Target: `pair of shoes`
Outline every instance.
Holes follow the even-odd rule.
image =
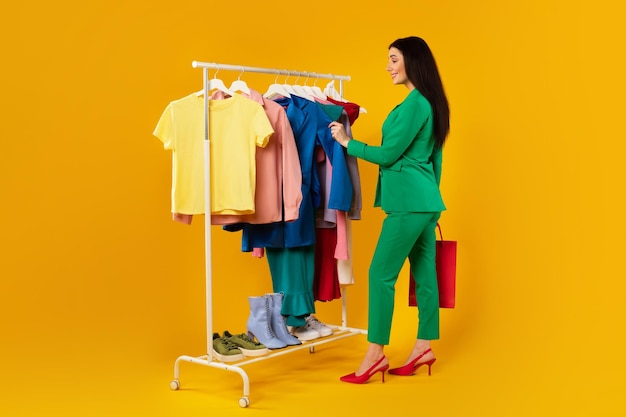
[[[220,336],[219,333],[213,333],[213,353],[220,361],[225,362],[230,362],[240,360],[244,358],[244,356],[240,348],[236,345],[230,341],[225,338]]]
[[[232,335],[227,329],[223,335],[224,339],[234,344],[240,349],[244,356],[252,357],[259,356],[266,354],[268,351],[267,347],[261,343],[254,340],[244,333],[240,334]]]
[[[431,368],[432,364],[436,361],[436,357],[426,361],[419,363],[418,362],[421,358],[432,350],[429,348],[412,361],[402,367],[390,369],[388,374],[404,376],[409,376],[414,374],[420,367],[424,365],[428,365],[428,375],[431,376]]]
[[[331,335],[333,333],[332,329],[321,322],[313,315],[306,316],[306,324],[302,326],[298,326],[290,327],[290,333],[302,341],[308,341]]]
[[[306,318],[307,326],[315,330],[319,333],[321,337],[325,337],[333,334],[333,330],[329,327],[321,322],[313,315],[310,315]]]
[[[384,373],[388,370],[389,366],[388,364],[381,367],[378,366],[385,360],[385,356],[383,356],[366,371],[361,375],[357,376],[355,372],[341,377],[340,378],[341,381],[346,382],[358,384],[363,384],[369,381],[372,376],[378,372],[381,372],[382,376],[382,381],[384,384]]]
[[[282,303],[284,294],[280,293],[271,293],[263,296],[255,297],[249,297],[250,309],[250,313],[247,323],[247,333],[250,339],[255,339],[270,349],[278,349],[301,344],[300,340],[290,334],[287,328],[285,317],[281,313]]]

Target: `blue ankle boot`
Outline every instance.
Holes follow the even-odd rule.
[[[272,328],[271,317],[271,311],[270,302],[268,297],[261,296],[259,297],[249,297],[250,309],[250,314],[247,323],[247,327],[248,337],[255,338],[269,349],[277,349],[286,347],[288,345],[277,337]]]
[[[290,346],[300,345],[301,341],[296,337],[289,333],[286,323],[286,319],[281,313],[282,303],[284,294],[280,293],[272,293],[265,296],[270,300],[271,320],[271,324],[275,335],[283,342]]]

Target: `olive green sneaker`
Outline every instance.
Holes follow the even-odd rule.
[[[213,355],[223,362],[230,362],[240,360],[244,358],[242,351],[238,347],[238,346],[223,337],[220,337],[219,333],[213,333]]]
[[[233,335],[227,330],[224,333],[223,338],[227,340],[238,347],[242,353],[246,356],[260,356],[266,354],[268,351],[267,347],[259,342],[253,339],[246,334],[245,333]]]

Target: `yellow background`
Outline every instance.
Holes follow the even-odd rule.
[[[620,1],[403,1],[362,6],[361,2],[318,1],[309,5],[244,1],[224,5],[205,1],[64,1],[58,2],[12,2],[5,5],[0,22],[2,49],[2,116],[0,302],[0,414],[5,416],[204,415],[220,410],[228,415],[335,415],[414,410],[425,415],[623,415],[624,359],[624,158],[624,7]],[[392,85],[385,69],[388,44],[410,34],[425,38],[436,56],[451,106],[451,134],[445,149],[442,190],[448,208],[441,220],[445,238],[459,240],[457,309],[441,311],[442,338],[433,345],[438,358],[431,377],[393,378],[359,387],[337,382],[337,376],[356,370],[366,345],[362,336],[319,349],[315,356],[297,353],[251,365],[251,409],[238,409],[241,381],[235,374],[191,365],[182,368],[183,391],[169,391],[174,360],[181,354],[200,355],[206,352],[203,218],[186,227],[170,220],[170,154],[151,133],[168,102],[201,89],[202,71],[191,67],[192,60],[351,75],[344,97],[367,108],[353,128],[355,137],[376,145],[385,115],[407,94],[405,88]],[[271,290],[267,262],[240,252],[240,237],[213,227],[214,330],[245,331],[249,297]],[[366,327],[366,274],[382,217],[372,206],[376,169],[360,163],[364,200],[363,220],[354,224],[356,285],[348,290],[348,319],[353,327]],[[398,285],[395,321],[388,355],[393,365],[404,361],[415,333],[415,310],[405,307],[407,283],[403,277]],[[321,320],[338,324],[340,301],[317,305]],[[243,79],[262,93],[274,80],[272,75],[244,74]],[[218,74],[228,84],[240,74],[225,71]]]

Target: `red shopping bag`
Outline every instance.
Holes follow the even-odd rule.
[[[456,272],[457,241],[443,240],[440,224],[436,223],[439,231],[440,239],[436,241],[436,265],[439,295],[439,304],[440,308],[455,308]],[[417,306],[415,291],[415,283],[412,272],[410,272],[409,281],[410,279],[409,292],[409,306]]]

